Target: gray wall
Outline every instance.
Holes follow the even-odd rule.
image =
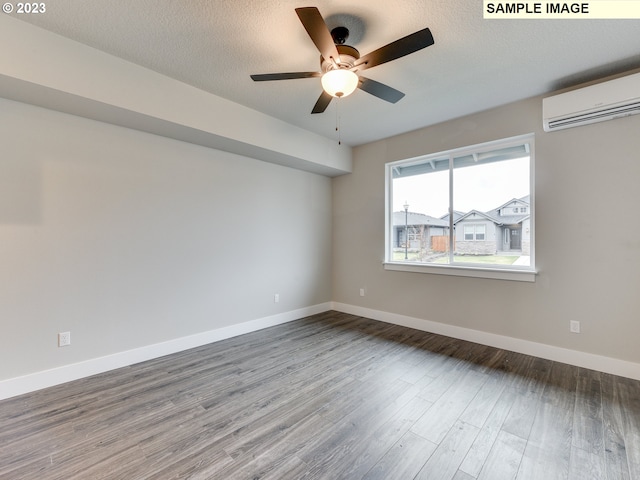
[[[640,205],[640,134],[640,115],[552,133],[542,132],[541,98],[534,98],[355,148],[353,173],[333,179],[333,301],[432,321],[640,363],[640,294],[640,222],[634,221],[634,211],[619,209],[619,205]],[[434,275],[384,270],[384,163],[522,134],[535,132],[536,260],[539,275],[534,283]],[[569,333],[569,319],[582,322],[582,334]],[[366,297],[358,296],[361,287],[366,287]]]
[[[40,108],[0,99],[0,317],[3,337],[0,366],[0,380],[36,372],[330,301],[331,209],[331,180],[324,177]],[[57,348],[57,332],[69,330],[72,334],[72,347]],[[280,304],[273,303],[274,293],[280,293]]]

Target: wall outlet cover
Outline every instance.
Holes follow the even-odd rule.
[[[70,332],[60,332],[58,335],[58,346],[60,347],[67,346],[71,344],[71,339]]]

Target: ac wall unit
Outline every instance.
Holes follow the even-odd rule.
[[[592,85],[543,99],[543,127],[545,132],[589,124],[640,113],[640,72],[631,75]]]

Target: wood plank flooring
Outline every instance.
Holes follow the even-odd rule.
[[[336,312],[334,311],[0,402],[0,479],[306,479],[553,480],[640,480],[640,382]]]

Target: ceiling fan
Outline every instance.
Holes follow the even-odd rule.
[[[404,93],[379,82],[360,76],[359,72],[410,54],[434,44],[434,39],[428,27],[392,42],[362,57],[356,48],[345,44],[350,31],[344,27],[337,27],[330,31],[316,6],[294,9],[311,39],[321,54],[320,64],[321,72],[298,72],[250,75],[254,81],[266,81],[321,77],[323,91],[312,110],[312,114],[324,112],[334,97],[340,98],[349,95],[357,88],[388,102],[395,103],[404,97]]]

